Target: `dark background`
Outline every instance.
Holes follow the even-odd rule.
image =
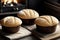
[[[39,12],[40,15],[52,15],[58,18],[60,20],[60,0],[26,0],[26,4],[25,5],[26,5],[26,8],[33,9]],[[9,15],[5,15],[5,16],[4,15],[3,16],[2,15],[0,16],[2,19],[3,17],[11,15],[10,13]],[[0,9],[1,9],[1,6],[0,6]],[[14,14],[14,16],[17,16]],[[0,1],[1,1],[1,0]],[[0,4],[1,5],[1,4]],[[12,14],[13,14],[13,13]],[[2,17],[1,16],[2,16]]]
[[[60,0],[29,0],[29,7],[27,7],[35,10],[38,11],[40,15],[52,15],[56,17],[60,20]]]

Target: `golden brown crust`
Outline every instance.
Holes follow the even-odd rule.
[[[53,16],[45,15],[43,16],[41,16],[35,20],[35,24],[39,25],[40,26],[47,27],[57,25],[59,22],[57,18]]]
[[[20,11],[17,15],[19,18],[26,19],[31,19],[39,17],[38,11],[37,13],[35,10],[29,9],[24,9]]]
[[[19,18],[11,16],[7,16],[9,17],[5,17],[5,18],[1,20],[1,24],[4,26],[9,27],[16,27],[22,24],[22,22]]]

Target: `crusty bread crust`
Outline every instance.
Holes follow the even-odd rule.
[[[21,18],[20,20],[19,18],[12,16],[7,16],[9,17],[5,17],[5,18],[1,20],[1,25],[8,27],[16,27],[22,24]]]
[[[47,27],[56,25],[60,22],[59,21],[56,17],[47,15],[43,15],[45,16],[41,16],[35,20],[35,24],[39,25],[40,26]]]
[[[26,19],[31,19],[39,17],[38,11],[37,13],[35,10],[29,9],[24,9],[20,11],[19,12],[17,15],[19,18]]]

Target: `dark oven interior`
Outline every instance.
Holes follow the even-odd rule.
[[[0,0],[0,7],[1,5],[0,13],[11,12],[16,12],[26,7],[26,0]]]
[[[27,1],[25,0],[0,0],[0,19],[1,19],[7,16],[17,16],[17,13],[21,10],[27,7]]]

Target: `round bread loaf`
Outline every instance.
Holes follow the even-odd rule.
[[[16,27],[22,24],[22,22],[19,18],[12,16],[7,16],[9,17],[5,17],[5,18],[1,20],[1,24],[4,26],[9,27]]]
[[[46,15],[42,15],[44,16],[41,16],[35,20],[35,24],[36,24],[43,27],[47,27],[57,25],[59,22],[57,18],[53,16]]]
[[[29,9],[24,9],[18,12],[20,13],[16,14],[19,15],[17,16],[23,19],[31,19],[39,17],[38,11],[37,13],[35,10]]]

